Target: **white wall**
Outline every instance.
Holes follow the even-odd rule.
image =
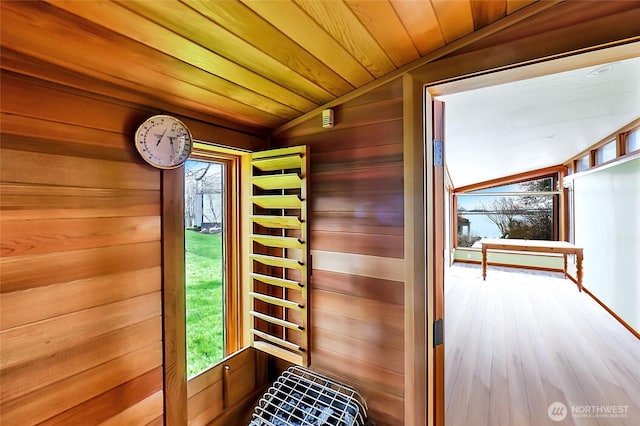
[[[577,177],[574,181],[575,209],[575,244],[584,247],[584,286],[636,330],[640,329],[640,157],[632,160]]]

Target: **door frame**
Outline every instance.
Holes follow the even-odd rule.
[[[426,65],[403,76],[404,97],[405,237],[405,322],[415,321],[405,326],[405,344],[406,376],[425,373],[426,377],[405,377],[406,402],[405,413],[406,424],[444,425],[444,415],[438,416],[438,410],[444,410],[444,384],[440,387],[438,371],[444,372],[444,354],[440,361],[433,349],[433,324],[436,318],[437,286],[433,281],[437,261],[430,251],[434,246],[434,241],[429,237],[445,238],[445,233],[434,234],[433,209],[428,208],[427,200],[433,200],[433,147],[431,143],[434,134],[432,100],[436,96],[461,92],[595,65],[604,62],[610,62],[636,57],[640,43],[639,38],[592,46],[587,49],[568,50],[561,55],[550,51],[547,56],[531,59],[528,51],[520,50],[517,57],[504,64],[496,57],[493,66],[486,61],[486,53],[481,50],[460,58],[454,57]],[[415,335],[420,330],[426,334],[425,349],[406,343],[407,339]],[[426,394],[425,412],[417,407]],[[419,363],[422,356],[427,365]],[[420,202],[423,210],[418,211]]]

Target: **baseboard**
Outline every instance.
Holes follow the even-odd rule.
[[[584,286],[582,290],[591,297],[619,322],[633,334],[636,338],[640,340],[640,333],[633,328],[620,317],[611,309],[586,288]]]
[[[556,272],[563,273],[562,269],[543,267],[536,266],[530,265],[518,265],[503,263],[488,261],[486,266],[494,266],[510,268],[526,269],[533,270],[549,272]],[[453,263],[461,263],[474,264],[481,265],[482,262],[477,260],[455,259]]]

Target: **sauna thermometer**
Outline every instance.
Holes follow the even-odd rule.
[[[174,117],[167,115],[155,115],[144,121],[138,128],[135,134],[135,144],[138,151],[144,160],[152,166],[163,169],[171,169],[176,168],[184,164],[189,157],[191,153],[193,143],[191,133],[183,122]]]

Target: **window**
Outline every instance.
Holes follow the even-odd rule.
[[[590,168],[590,154],[587,154],[577,160],[576,161],[576,172],[579,172],[587,170]]]
[[[546,176],[540,178],[485,188],[456,194],[457,200],[457,247],[472,247],[474,243],[482,238],[498,238],[552,240],[557,240],[559,233],[559,196],[560,192],[555,190],[557,180],[556,176]]]
[[[640,128],[634,130],[630,132],[626,135],[625,150],[626,153],[631,153],[640,149]]]
[[[225,210],[226,202],[225,176],[227,172],[224,163],[198,160],[188,160],[184,168],[185,176],[184,195],[185,207],[185,282],[187,366],[187,377],[191,377],[200,373],[223,359],[226,353],[225,346],[225,303],[226,289],[224,241],[226,237],[225,220],[227,214]]]
[[[596,149],[596,165],[599,165],[614,159],[617,157],[616,140],[613,140]]]
[[[184,166],[184,187],[183,191],[184,211],[184,299],[185,309],[183,328],[185,335],[187,377],[192,378],[218,363],[227,356],[241,348],[239,328],[240,320],[240,281],[238,263],[240,242],[239,229],[239,183],[240,154],[230,154],[196,142],[191,158]]]

